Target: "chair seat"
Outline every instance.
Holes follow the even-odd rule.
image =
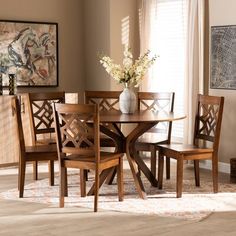
[[[94,170],[96,167],[95,157],[93,156],[85,156],[74,154],[73,154],[66,156],[64,159],[64,165],[67,169],[69,167],[73,168],[92,169]],[[123,153],[115,153],[101,152],[100,157],[100,168],[101,170],[116,166],[119,164],[119,160],[123,155]]]
[[[118,159],[123,156],[123,153],[116,153],[104,152],[100,152],[100,157],[101,163],[104,163],[110,160]],[[93,156],[86,156],[74,154],[72,154],[67,156],[63,159],[66,160],[71,160],[87,162],[95,162],[95,157]]]
[[[194,145],[188,144],[162,144],[157,146],[163,150],[161,151],[168,150],[169,150],[177,152],[182,154],[186,154],[203,153],[211,153],[213,152],[213,148],[208,148]]]
[[[53,153],[53,152],[57,153],[57,149],[56,144],[52,144],[50,145],[43,145],[27,146],[25,147],[26,151],[26,153]]]
[[[28,161],[36,161],[34,160],[41,161],[54,161],[58,160],[57,148],[55,144],[51,144],[53,145],[45,145],[27,146],[25,148],[25,160]]]

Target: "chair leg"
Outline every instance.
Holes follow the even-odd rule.
[[[124,197],[123,179],[123,158],[121,157],[119,161],[119,165],[117,167],[117,179],[118,193],[119,201],[123,201]]]
[[[64,187],[65,191],[64,189],[65,193],[64,196],[67,197],[68,197],[68,181],[67,168],[65,168],[65,189]]]
[[[88,174],[89,170],[85,170],[85,180],[88,181]]]
[[[176,186],[177,192],[177,198],[181,198],[182,197],[182,193],[183,179],[183,157],[179,157],[177,160],[177,182]]]
[[[33,161],[33,180],[38,180],[38,161]]]
[[[151,153],[151,172],[156,179],[156,157],[157,159],[156,152],[156,147],[155,145],[151,145],[150,149]]]
[[[99,188],[99,173],[100,175],[99,170],[100,169],[96,168],[95,173],[95,183],[94,198],[94,212],[97,212],[98,208],[98,204]]]
[[[168,157],[166,157],[166,179],[170,179],[170,158]]]
[[[214,193],[217,193],[218,191],[218,158],[213,156],[212,161],[212,169],[213,185],[213,189]]]
[[[105,182],[106,184],[111,185],[112,185],[112,183],[115,177],[116,173],[116,169],[117,168],[113,167],[113,171],[111,171]],[[119,150],[118,146],[116,146],[114,152],[115,153],[119,152]]]
[[[80,170],[80,185],[81,197],[86,197],[86,176],[87,170],[81,169]]]
[[[194,160],[194,168],[195,180],[195,184],[198,188],[200,185],[200,176],[199,171],[200,173],[199,168],[199,160]]]
[[[66,185],[66,169],[65,167],[61,167],[60,170],[60,177],[58,178],[60,178],[59,182],[60,180],[59,187],[59,207],[64,207],[64,201]]]
[[[161,189],[162,189],[163,177],[164,161],[164,156],[159,150],[158,159],[158,188]]]
[[[25,177],[26,163],[25,161],[20,161],[19,166],[18,181],[19,197],[19,198],[23,198],[24,190]]]
[[[54,161],[50,160],[48,163],[49,173],[49,182],[50,186],[54,186]]]

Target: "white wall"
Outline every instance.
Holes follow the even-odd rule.
[[[235,158],[236,156],[236,98],[236,90],[209,89],[209,95],[225,96],[225,102],[222,129],[220,147],[219,153],[220,161],[223,162],[229,162],[230,158]],[[235,12],[236,6],[236,0],[209,0],[210,18],[210,26],[231,25],[236,25],[236,16]]]

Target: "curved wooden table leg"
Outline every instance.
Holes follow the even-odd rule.
[[[157,186],[157,181],[149,169],[137,153],[135,149],[135,143],[138,138],[144,133],[152,127],[158,123],[156,122],[146,122],[148,123],[143,122],[138,124],[126,138],[125,138],[121,132],[118,134],[115,133],[105,127],[101,126],[100,129],[103,133],[109,136],[115,140],[118,148],[117,151],[120,152],[125,152],[127,157],[136,188],[139,195],[141,199],[146,199],[146,195],[145,190],[139,173],[138,166],[140,169],[148,179],[153,186]],[[108,173],[103,173],[101,180],[104,182],[104,179],[107,177]],[[91,194],[93,190],[91,189],[88,194]]]
[[[114,166],[107,177],[106,181],[105,182],[106,184],[111,185],[112,185],[112,183],[116,174],[116,169]]]
[[[106,179],[112,168],[110,169],[106,169],[102,171],[99,177],[100,178],[99,182],[99,186],[100,188]],[[94,194],[95,185],[94,183],[89,191],[88,190],[87,196],[95,195]]]
[[[147,167],[142,158],[139,157],[137,153],[134,153],[134,158],[139,167],[139,168],[143,173],[149,181],[153,187],[157,187],[158,186],[158,182],[154,175],[153,174],[148,167]]]
[[[127,151],[126,154],[130,167],[132,175],[133,175],[135,186],[137,190],[140,197],[140,198],[145,199],[146,199],[146,193],[140,176],[139,171],[137,167],[137,165],[134,159],[132,158],[131,157],[129,151]],[[128,149],[129,149],[128,145],[127,148]]]
[[[129,135],[127,136],[126,141],[126,154],[131,170],[136,188],[140,197],[144,199],[146,198],[146,194],[145,191],[137,166],[139,167],[139,168],[145,175],[153,186],[157,186],[157,181],[155,177],[153,175],[150,170],[145,164],[136,151],[135,147],[135,143],[138,138],[145,132],[155,125],[156,123],[157,122],[153,123],[139,123]]]

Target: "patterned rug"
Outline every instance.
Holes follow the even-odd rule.
[[[175,217],[190,220],[201,220],[216,211],[236,211],[236,184],[224,183],[220,183],[220,191],[217,195],[212,193],[212,183],[210,175],[201,175],[201,187],[196,188],[194,184],[194,179],[191,173],[184,177],[183,197],[177,199],[175,191],[175,180],[174,176],[169,180],[164,180],[163,187],[163,191],[151,186],[144,176],[143,179],[144,184],[147,194],[147,200],[143,200],[139,198],[134,186],[133,180],[129,170],[127,168],[124,172],[124,183],[125,197],[123,202],[118,202],[117,187],[116,183],[109,185],[104,184],[100,190],[99,203],[98,208],[105,210],[123,212],[147,214],[152,214],[165,217]],[[58,207],[58,175],[55,181],[56,186],[50,187],[48,184],[48,179],[39,180],[25,186],[24,198],[19,199],[17,189],[13,189],[0,193],[0,197],[6,199],[41,203],[48,204],[53,207]],[[80,196],[79,179],[78,170],[73,170],[69,172],[68,182],[69,186],[69,197],[65,198],[65,207],[84,207],[93,209],[93,196],[82,198]],[[89,180],[87,183],[87,188],[89,189],[93,182],[93,173],[89,173]]]

